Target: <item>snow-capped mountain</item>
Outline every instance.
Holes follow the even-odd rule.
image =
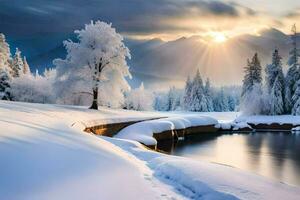
[[[271,55],[273,50],[277,47],[282,56],[284,65],[285,65],[290,47],[289,36],[275,29],[269,29],[262,31],[258,36],[250,35],[243,35],[229,39],[221,44],[209,44],[203,41],[200,36],[184,37],[171,41],[164,41],[159,39],[145,40],[141,40],[125,39],[125,43],[129,48],[132,55],[132,59],[128,61],[132,73],[134,78],[129,82],[135,87],[144,82],[146,86],[157,87],[168,87],[171,85],[183,85],[184,81],[188,75],[195,72],[198,67],[201,73],[204,77],[210,77],[214,85],[225,85],[240,84],[243,76],[243,68],[245,67],[247,59],[252,57],[257,51],[262,62],[262,67],[271,61]],[[58,35],[60,36],[33,37],[21,40],[13,40],[13,46],[19,46],[27,56],[29,64],[33,70],[38,69],[42,72],[45,67],[53,67],[52,60],[59,57],[64,57],[66,52],[61,41],[69,37],[66,35]],[[222,78],[226,75],[226,79]]]

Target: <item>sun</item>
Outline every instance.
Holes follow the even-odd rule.
[[[211,33],[210,34],[211,38],[213,42],[218,43],[225,43],[223,42],[227,41],[227,37],[224,33],[220,32],[213,32]]]

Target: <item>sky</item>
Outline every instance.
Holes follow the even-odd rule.
[[[213,0],[151,0],[147,1],[137,0],[50,0],[46,1],[36,0],[0,0],[0,23],[1,31],[19,37],[29,34],[48,33],[63,33],[72,31],[76,28],[82,27],[82,24],[87,23],[92,19],[100,19],[108,22],[112,22],[117,29],[127,37],[148,39],[158,37],[165,40],[170,40],[185,36],[195,35],[206,36],[212,34],[212,32],[222,32],[228,37],[232,37],[244,33],[257,34],[261,28],[272,27],[277,28],[285,32],[289,32],[291,24],[300,20],[300,1],[294,0],[233,0],[229,1],[221,0],[217,1]]]
[[[133,40],[149,40],[154,38],[158,38],[164,41],[172,41],[179,38],[197,36],[201,41],[213,46],[214,50],[218,44],[223,45],[228,40],[246,34],[260,36],[261,31],[267,29],[275,28],[286,34],[290,34],[291,26],[295,23],[300,22],[300,0],[62,0],[0,0],[0,31],[7,35],[9,40],[21,45],[21,41],[29,40],[22,47],[25,55],[37,48],[39,52],[41,47],[50,48],[55,47],[72,34],[75,29],[80,29],[91,20],[101,20],[112,24],[125,38]]]

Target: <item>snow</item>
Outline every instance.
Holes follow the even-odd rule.
[[[299,188],[272,181],[266,178],[239,170],[234,168],[213,163],[194,161],[190,159],[162,154],[145,149],[140,143],[127,140],[98,136],[83,132],[84,124],[89,124],[126,121],[136,118],[149,118],[161,116],[161,113],[153,113],[106,109],[102,108],[98,111],[88,110],[84,107],[34,104],[0,101],[0,158],[1,162],[0,169],[0,199],[28,200],[41,199],[144,199],[261,199],[298,199],[300,192]],[[168,122],[176,127],[188,125],[187,121],[174,117]],[[192,116],[188,121],[194,123],[201,123]],[[164,118],[159,122],[167,124]],[[211,122],[208,119],[205,123]]]
[[[140,142],[146,145],[156,145],[157,141],[153,137],[153,133],[161,133],[165,131],[176,130],[181,129],[198,126],[215,125],[219,124],[217,120],[210,117],[204,116],[188,115],[184,115],[181,117],[170,117],[161,119],[145,121],[133,124],[121,130],[115,137],[123,139],[128,139]]]
[[[283,124],[288,123],[286,124],[300,125],[300,116],[286,115],[269,116],[263,115],[255,115],[253,116],[241,116],[239,117],[234,121],[239,122],[245,122],[255,124],[255,125],[260,124],[270,124],[274,123]]]
[[[152,171],[140,161],[122,150],[111,143],[97,137],[91,134],[84,133],[80,126],[71,126],[76,122],[81,120],[84,122],[90,119],[103,118],[110,116],[117,111],[103,110],[99,112],[95,111],[91,111],[81,107],[19,103],[0,101],[0,158],[1,162],[0,169],[0,195],[1,199],[31,199],[144,199],[158,199],[163,195],[170,196],[178,198],[178,195],[173,192],[168,187],[156,180],[149,181],[144,177],[151,176]],[[120,112],[121,116],[127,114],[127,112]]]
[[[247,124],[249,123],[243,122],[237,122],[239,123],[234,123],[232,124],[233,128],[233,130],[238,130],[246,128],[252,129],[250,125]]]
[[[300,132],[300,126],[296,126],[298,127],[294,127],[292,130],[292,132]]]

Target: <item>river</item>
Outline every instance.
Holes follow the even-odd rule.
[[[188,157],[197,160],[206,160],[210,162],[218,163],[242,169],[248,171],[286,183],[290,185],[300,186],[300,134],[295,134],[288,132],[256,132],[252,133],[217,134],[207,133],[209,134],[202,134],[186,137],[186,138],[175,143],[159,143],[158,148],[165,151],[170,154],[179,156]]]

